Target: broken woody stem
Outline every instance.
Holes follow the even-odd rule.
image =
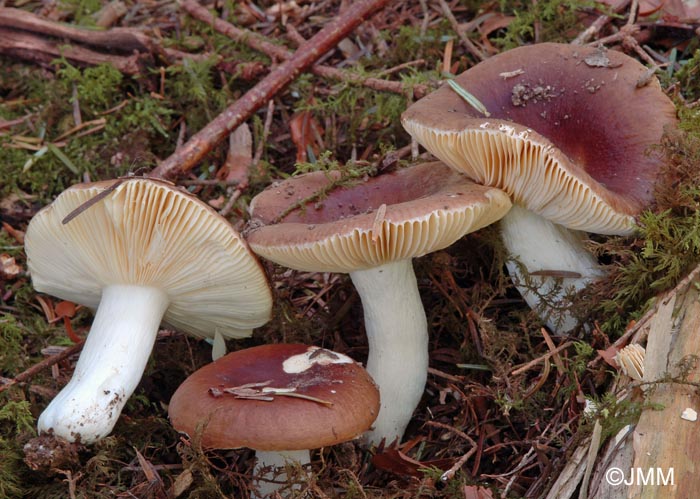
[[[239,28],[213,15],[210,11],[195,0],[185,0],[181,5],[182,9],[194,18],[210,25],[218,32],[240,43],[244,43],[255,50],[259,51],[274,59],[287,60],[295,56],[293,52],[280,45],[273,43],[263,36],[255,32]],[[309,70],[314,74],[320,77],[353,83],[380,91],[387,91],[402,94],[410,94],[415,98],[421,98],[429,92],[429,86],[418,84],[408,86],[401,82],[363,76],[355,72],[324,65],[313,65]]]
[[[267,76],[197,133],[177,151],[167,158],[150,174],[154,177],[168,178],[190,169],[202,159],[212,148],[252,115],[270,99],[341,40],[368,17],[388,4],[390,0],[367,0],[354,3],[331,21],[320,31],[301,46],[292,57],[272,70]]]

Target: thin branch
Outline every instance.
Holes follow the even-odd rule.
[[[50,357],[32,366],[15,377],[5,384],[0,385],[0,392],[19,383],[26,381],[37,374],[44,369],[52,366],[71,356],[80,352],[83,348],[84,342],[81,342],[70,347],[57,354]]]
[[[459,25],[459,24],[446,1],[444,0],[438,0],[444,15],[450,22],[453,28],[466,48],[477,60],[482,61],[486,59],[484,55],[472,41],[468,38]]]
[[[180,173],[191,169],[217,144],[242,123],[249,118],[261,107],[311,65],[372,14],[385,6],[391,0],[364,0],[353,4],[328,23],[323,28],[296,51],[293,57],[276,67],[261,81],[196,134],[177,151],[167,158],[152,172],[151,176],[164,178],[173,177]]]
[[[265,53],[269,58],[285,61],[291,58],[294,53],[279,45],[273,44],[265,37],[257,33],[237,27],[221,19],[214,17],[209,10],[193,0],[185,0],[182,4],[182,8],[193,17],[208,24],[218,32],[227,36],[235,41],[246,44],[253,49]],[[387,91],[402,94],[412,92],[415,97],[419,98],[427,94],[430,90],[427,85],[414,85],[409,87],[400,82],[362,76],[350,71],[324,65],[314,65],[310,71],[316,75],[326,78],[358,84],[380,91]],[[295,31],[292,25],[288,25],[288,34],[296,43],[303,44],[303,39]]]

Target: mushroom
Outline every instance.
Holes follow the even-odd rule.
[[[505,245],[513,259],[507,266],[525,299],[555,331],[567,332],[579,323],[566,309],[571,305],[566,295],[604,274],[595,258],[583,247],[584,231],[602,234],[628,235],[634,231],[634,217],[652,201],[653,184],[663,161],[650,147],[659,143],[665,128],[676,126],[675,108],[655,79],[648,79],[648,70],[637,61],[619,52],[561,44],[547,43],[513,49],[485,60],[454,79],[457,84],[482,104],[469,103],[447,84],[409,107],[401,117],[405,129],[433,155],[478,183],[501,188],[511,196],[515,206],[501,222]],[[539,303],[547,294],[549,303]]]
[[[369,428],[379,412],[379,393],[371,378],[360,365],[345,355],[321,348],[299,344],[270,344],[233,352],[201,368],[186,379],[173,395],[168,408],[169,416],[175,429],[200,439],[202,447],[209,449],[225,449],[247,447],[256,450],[255,475],[257,479],[257,497],[269,496],[282,487],[279,483],[287,480],[284,470],[285,464],[294,462],[304,465],[310,462],[309,450],[352,440]]]
[[[311,195],[326,190],[341,172],[315,172],[298,176],[273,185],[255,197],[251,203],[251,230],[245,234],[253,251],[270,260],[297,270],[349,273],[362,301],[369,351],[367,370],[379,386],[382,402],[380,413],[367,439],[372,443],[400,439],[423,393],[428,369],[428,342],[427,323],[412,266],[412,258],[445,248],[466,234],[492,223],[502,217],[510,207],[509,197],[499,190],[476,185],[438,161],[399,170],[325,192],[321,201],[304,203]]]
[[[211,337],[216,333],[229,338],[249,337],[253,329],[268,321],[271,313],[271,292],[262,268],[243,240],[227,221],[194,196],[166,182],[136,178],[125,180],[115,188],[113,181],[76,185],[66,190],[32,219],[26,232],[25,247],[34,289],[98,310],[71,380],[52,401],[38,419],[39,431],[49,431],[70,441],[95,442],[110,433],[125,403],[138,384],[155,341],[159,324],[163,322],[176,329],[201,337]],[[62,223],[67,215],[76,213],[83,210],[75,219]]]

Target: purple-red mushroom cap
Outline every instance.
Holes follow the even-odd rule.
[[[410,106],[402,116],[402,124],[416,140],[442,161],[480,183],[501,188],[513,197],[513,202],[568,228],[606,234],[626,234],[632,232],[633,218],[653,199],[653,186],[662,163],[660,155],[651,148],[660,141],[665,129],[677,124],[675,108],[655,78],[648,79],[648,69],[634,59],[616,51],[562,44],[544,43],[510,50],[485,60],[455,78],[455,82],[481,102],[490,115],[483,114],[446,85]]]
[[[344,272],[370,268],[394,261],[421,256],[447,247],[466,234],[488,225],[502,218],[512,206],[508,196],[501,190],[478,185],[439,162],[432,162],[401,169],[391,173],[369,178],[354,185],[337,187],[316,200],[296,208],[278,220],[294,204],[322,191],[341,176],[339,172],[315,172],[288,179],[273,185],[255,197],[251,204],[252,226],[246,237],[252,249],[258,254],[275,262],[298,270],[313,271]]]

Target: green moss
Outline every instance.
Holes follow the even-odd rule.
[[[662,149],[668,161],[659,177],[661,181],[656,187],[656,207],[642,213],[638,220],[639,228],[638,234],[632,241],[628,238],[613,238],[599,247],[614,257],[610,278],[593,289],[594,294],[602,289],[600,295],[609,297],[601,301],[598,310],[603,331],[620,333],[631,318],[638,318],[657,295],[673,286],[700,262],[700,184],[700,172],[697,168],[700,158],[700,114],[684,110],[681,114],[680,132],[672,134],[665,139]]]
[[[0,316],[0,368],[5,372],[14,372],[21,361],[20,355],[23,351],[23,340],[25,333],[22,326],[13,315],[6,313]]]
[[[23,469],[21,447],[11,439],[7,439],[0,437],[0,496],[4,499],[12,499],[26,497],[22,483],[24,478],[22,473]]]
[[[587,9],[600,6],[594,2],[587,0],[548,0],[533,2],[524,2],[520,0],[502,0],[500,7],[503,14],[515,16],[506,29],[503,35],[495,38],[494,42],[503,49],[512,49],[526,44],[534,39],[537,30],[537,42],[556,42],[567,43],[584,29],[580,19],[580,13]]]
[[[71,98],[71,103],[76,102],[80,103],[81,107],[95,114],[105,111],[119,103],[123,97],[123,91],[121,85],[124,79],[123,75],[110,64],[102,64],[81,70],[72,65],[62,58],[57,74],[58,82],[64,87],[63,91],[67,94],[71,93],[74,85],[76,90],[75,98]]]
[[[216,84],[214,80],[215,75],[214,68],[217,61],[215,57],[200,61],[195,61],[188,59],[184,59],[181,65],[171,66],[166,70],[167,77],[166,82],[166,96],[175,108],[184,112],[189,109],[198,109],[198,113],[188,114],[188,126],[195,130],[200,129],[214,118],[220,111],[224,109],[228,101],[232,99],[232,95],[227,88]]]
[[[420,57],[435,63],[441,61],[445,44],[449,38],[457,36],[448,34],[452,32],[448,19],[441,19],[438,23],[431,25],[422,35],[420,26],[411,26],[407,25],[401,26],[396,30],[387,30],[382,32],[382,36],[392,47],[388,53],[369,59],[369,67],[378,67],[384,69],[414,60]]]
[[[691,41],[690,46],[695,48],[693,55],[688,59],[682,61],[681,69],[675,73],[677,79],[682,92],[684,96],[689,102],[700,98],[700,49],[697,48],[699,42],[695,39]],[[690,111],[684,109],[685,112]]]

